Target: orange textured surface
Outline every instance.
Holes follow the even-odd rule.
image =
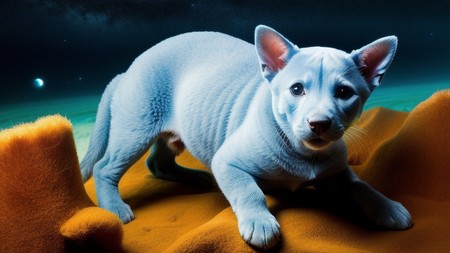
[[[51,116],[40,119],[36,123],[21,125],[11,129],[0,132],[0,252],[61,252],[73,250],[102,249],[115,249],[119,247],[122,235],[122,226],[119,220],[112,214],[95,206],[87,195],[82,184],[72,131],[71,125],[65,118],[58,116]],[[116,239],[115,247],[105,246],[103,236],[107,236]],[[96,218],[85,214],[86,210],[96,214]]]

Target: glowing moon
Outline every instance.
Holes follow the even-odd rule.
[[[35,87],[40,88],[42,88],[44,85],[44,81],[40,78],[36,78],[34,81],[34,83]]]

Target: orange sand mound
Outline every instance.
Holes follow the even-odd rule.
[[[412,229],[404,231],[380,231],[373,227],[355,209],[312,189],[304,189],[294,193],[284,192],[275,192],[267,195],[269,207],[280,222],[282,233],[282,243],[273,251],[286,252],[450,252],[450,90],[437,93],[409,113],[404,113],[378,108],[365,112],[345,137],[349,151],[349,163],[359,175],[387,196],[403,203],[412,214],[415,224]],[[121,194],[126,202],[130,204],[137,218],[123,227],[122,249],[126,252],[252,252],[239,235],[236,218],[224,197],[217,189],[207,190],[154,178],[145,167],[146,154],[124,176],[119,185]],[[71,172],[64,177],[62,172],[52,177],[39,176],[40,181],[50,181],[49,185],[60,183],[44,193],[28,186],[30,179],[38,174],[53,174],[49,168],[68,166],[72,169],[74,156],[63,147],[55,148],[55,142],[42,143],[32,148],[22,139],[27,139],[46,129],[32,129],[20,138],[9,142],[20,147],[14,150],[28,150],[19,156],[4,155],[3,145],[5,136],[10,136],[13,132],[2,132],[0,136],[0,215],[0,251],[5,252],[18,244],[9,244],[3,237],[7,227],[9,239],[13,236],[22,239],[35,235],[29,244],[49,247],[46,251],[56,251],[44,238],[56,232],[47,227],[70,227],[69,232],[75,234],[80,229],[87,233],[95,228],[81,225],[76,219],[63,225],[61,221],[73,216],[83,217],[96,215],[86,207],[91,205],[84,192],[78,188],[80,174]],[[28,195],[41,199],[49,198],[38,215],[26,215],[31,211],[29,205],[15,203]],[[184,166],[202,168],[201,164],[185,152],[177,160]],[[89,197],[96,201],[93,179],[84,184]],[[120,237],[96,236],[97,240],[111,243],[120,241]],[[4,177],[5,168],[15,171],[16,175]],[[67,187],[74,187],[69,198],[65,194]],[[24,164],[29,170],[17,169],[17,164]],[[49,149],[53,156],[42,155]],[[45,224],[49,216],[52,226]],[[42,225],[43,230],[52,232],[41,233],[39,229]],[[20,189],[15,194],[8,189]],[[114,218],[104,216],[106,221]],[[109,231],[114,231],[115,227],[111,226]],[[120,249],[118,242],[114,247]],[[83,212],[74,212],[81,208]],[[65,246],[65,250],[73,248]]]
[[[71,125],[65,118],[58,116],[51,116],[39,120],[33,124],[26,124],[0,132],[0,252],[53,252],[98,250],[115,251],[119,248],[122,237],[122,224],[115,215],[95,206],[87,195],[82,184],[72,131]]]

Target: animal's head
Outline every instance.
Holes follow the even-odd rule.
[[[255,46],[260,62],[263,77],[268,81],[272,94],[272,108],[276,119],[285,133],[293,144],[313,150],[319,150],[326,149],[329,145],[343,136],[344,132],[361,112],[364,104],[371,93],[380,83],[394,56],[397,46],[397,40],[395,36],[384,37],[350,53],[331,48],[321,47],[299,48],[273,29],[265,26],[257,26],[255,32]]]

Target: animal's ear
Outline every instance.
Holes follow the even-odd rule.
[[[259,59],[263,76],[270,82],[277,73],[284,68],[291,57],[297,52],[298,48],[283,36],[276,31],[269,27],[262,25],[258,25],[255,30],[255,45],[256,49]]]
[[[371,91],[376,87],[379,86],[386,71],[392,61],[396,51],[397,47],[398,41],[396,36],[388,36],[377,40],[357,50],[355,50],[350,54],[359,69],[361,74],[365,79],[370,86]]]

